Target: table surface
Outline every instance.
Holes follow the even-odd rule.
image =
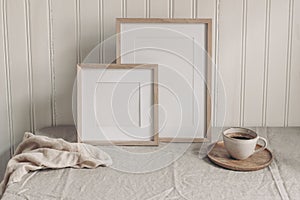
[[[7,189],[3,197],[4,200],[13,199],[128,199],[252,199],[300,199],[300,149],[299,145],[300,137],[300,128],[254,128],[257,132],[268,140],[270,148],[274,155],[274,160],[270,166],[262,170],[251,172],[238,172],[224,169],[211,163],[207,157],[201,157],[201,151],[205,150],[203,144],[193,144],[186,150],[182,156],[167,166],[153,171],[149,170],[154,166],[159,166],[160,162],[154,163],[153,159],[146,162],[140,162],[131,158],[118,155],[113,147],[99,147],[111,155],[114,162],[112,167],[92,169],[74,169],[70,168],[55,170],[44,170],[27,174],[21,182],[10,185]],[[178,152],[185,148],[184,144],[171,144],[163,143],[158,147],[120,147],[121,150],[133,152],[142,152],[146,153],[150,151],[163,149],[169,145],[168,151],[161,153],[158,161],[165,161],[168,155],[172,157]],[[129,169],[137,168],[142,171],[148,169],[148,172],[140,173],[128,173],[123,169]],[[216,139],[220,130],[214,130]]]

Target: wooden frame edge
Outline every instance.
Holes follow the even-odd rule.
[[[119,19],[121,18],[117,18],[116,21],[116,64],[121,64],[120,51],[121,33],[120,35],[121,27],[121,21]]]
[[[212,82],[212,67],[211,63],[212,53],[212,19],[209,19],[207,23],[207,58],[208,56],[207,61],[207,80],[206,85],[207,83],[206,94],[206,136],[207,142],[211,141],[211,105],[212,107],[211,102]]]
[[[114,145],[121,146],[157,146],[159,141],[127,141],[105,141],[97,140],[93,141],[89,140],[84,140],[81,142],[93,145],[97,145],[110,146]]]
[[[77,68],[81,69],[86,68],[103,69],[133,69],[137,68],[142,69],[153,69],[158,68],[158,65],[156,64],[114,64],[116,63],[108,64],[102,64],[92,63],[86,64],[82,63],[77,65]]]
[[[174,138],[163,137],[159,138],[160,143],[161,142],[165,142],[170,143],[168,142],[177,143],[197,143],[208,142],[210,141],[206,138]]]
[[[116,22],[117,26],[121,23],[125,22],[128,23],[211,23],[213,19],[209,18],[116,18]]]

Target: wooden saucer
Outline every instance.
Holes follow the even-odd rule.
[[[221,141],[216,143],[212,149],[208,154],[209,159],[216,164],[222,167],[233,170],[238,171],[254,171],[262,169],[266,167],[272,162],[273,158],[273,156],[271,152],[267,149],[264,150],[254,154],[248,158],[244,160],[237,160],[231,157],[227,151],[224,146],[224,143],[225,142]],[[257,144],[256,149],[260,148],[262,146]]]

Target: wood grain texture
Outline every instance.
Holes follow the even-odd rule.
[[[217,142],[212,149],[208,154],[208,158],[214,163],[222,167],[233,170],[238,171],[254,171],[262,169],[266,167],[272,162],[273,158],[273,156],[271,152],[267,149],[264,150],[260,152],[254,154],[248,158],[244,160],[236,160],[232,158],[231,157],[228,153],[224,145],[223,141],[219,142]],[[257,144],[256,149],[257,149],[261,148],[261,146]]]
[[[76,72],[75,67],[77,63],[77,57],[76,30],[76,18],[75,13],[76,9],[75,1],[71,0],[59,1],[61,0],[53,0],[53,31],[54,59],[55,83],[55,99],[56,121],[56,125],[67,124],[74,124],[72,112],[72,90]]]

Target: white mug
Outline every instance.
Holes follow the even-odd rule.
[[[239,160],[247,159],[249,157],[253,154],[259,152],[263,150],[267,147],[267,142],[265,138],[261,137],[255,132],[249,129],[243,128],[232,128],[225,130],[223,133],[223,139],[225,147],[228,152],[231,156],[232,157]],[[256,150],[255,149],[258,140],[262,140],[265,144],[260,148]]]

